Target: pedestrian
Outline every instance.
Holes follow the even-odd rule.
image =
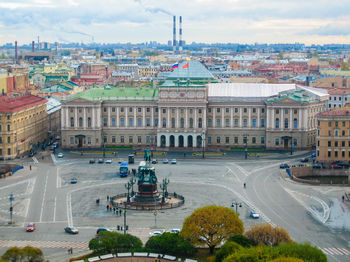
[[[109,195],[107,195],[107,202],[109,199]]]
[[[73,248],[71,246],[70,250],[70,253],[73,254]]]
[[[120,217],[121,216],[122,210],[120,208],[119,213]]]
[[[108,212],[109,209],[109,205],[106,206]]]
[[[246,183],[243,184],[244,188],[246,188]]]
[[[32,170],[31,164],[30,166],[30,170]]]
[[[109,209],[110,207],[110,211],[112,211],[112,207],[113,208],[111,204],[110,203]]]
[[[342,202],[344,202],[345,198],[343,194],[342,198]]]
[[[114,214],[116,210],[114,206],[113,209]]]

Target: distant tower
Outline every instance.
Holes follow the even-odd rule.
[[[18,63],[18,48],[17,41],[15,41],[15,63]]]
[[[176,40],[176,16],[173,16],[173,51],[176,51],[176,43],[177,45]]]
[[[37,50],[40,50],[40,46],[39,35],[38,37],[38,45]]]
[[[34,54],[35,50],[35,41],[32,41],[32,51]]]
[[[58,52],[58,42],[55,42],[55,51],[57,55]]]
[[[181,52],[183,50],[182,37],[182,16],[180,16],[179,19],[179,51]]]

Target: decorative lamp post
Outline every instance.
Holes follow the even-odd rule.
[[[245,145],[245,159],[247,159],[248,155],[248,144],[247,146],[248,142],[248,138],[249,134],[243,134],[243,138]]]
[[[161,188],[163,192],[162,199],[162,204],[165,204],[165,191],[167,191],[167,186],[169,183],[170,182],[169,179],[165,178],[164,178],[162,182],[162,184],[160,184],[160,188]]]
[[[131,177],[129,182],[131,186],[131,196],[133,197],[135,193],[133,189],[133,185],[136,183],[136,179],[132,177]]]
[[[10,203],[10,224],[13,224],[13,205],[14,197],[12,193],[11,193],[9,197]]]
[[[233,208],[235,207],[237,215],[238,214],[239,215],[238,211],[238,207],[242,207],[242,203],[241,203],[234,201],[233,201],[231,205],[232,209]]]
[[[126,188],[128,192],[127,193],[127,201],[129,204],[130,200],[130,196],[129,192],[132,187],[132,184],[129,182],[125,184],[125,188]]]
[[[202,141],[202,157],[204,160],[205,156],[205,135],[204,130],[201,135]]]

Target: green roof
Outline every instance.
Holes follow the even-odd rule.
[[[209,79],[214,79],[214,77],[208,69],[198,61],[184,61],[180,63],[179,62],[179,67],[174,69],[170,74],[168,78],[166,79],[191,79],[189,80],[198,79],[202,79],[200,80]],[[185,64],[189,63],[188,68],[182,68]]]
[[[350,77],[350,70],[320,70],[320,72],[322,75],[331,76],[337,76]]]
[[[145,86],[137,88],[135,87],[124,87],[106,86],[102,88],[92,88],[82,92],[73,95],[66,98],[68,101],[74,99],[81,98],[92,101],[104,101],[109,100],[114,101],[112,100],[121,101],[153,101],[158,99],[158,88],[154,88],[150,86]]]
[[[296,91],[292,93],[285,94],[278,97],[272,98],[267,100],[266,103],[271,103],[282,100],[287,99],[291,99],[301,103],[309,103],[313,101],[310,97],[311,96],[305,95],[305,94],[301,89],[300,91]]]
[[[57,84],[59,85],[56,85],[49,87],[44,88],[39,91],[41,92],[68,92],[73,90],[73,89],[63,85]]]

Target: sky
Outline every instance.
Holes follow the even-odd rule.
[[[324,44],[331,43],[350,44],[350,0],[200,0],[32,0],[0,0],[0,44],[17,41],[21,44],[27,44],[41,36],[39,41],[56,42],[81,42],[116,43],[156,41],[164,43],[172,39],[172,15],[182,16],[183,20],[183,39],[188,43],[195,42],[218,43],[287,43]]]

